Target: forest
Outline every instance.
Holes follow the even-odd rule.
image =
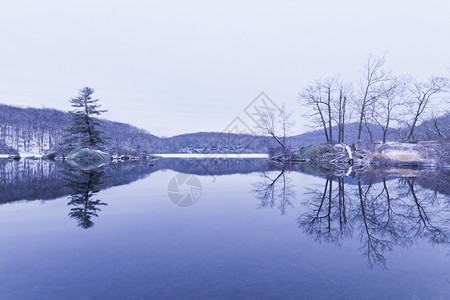
[[[167,138],[158,137],[142,129],[126,124],[102,119],[98,119],[99,127],[106,137],[104,146],[110,152],[116,154],[158,153],[181,152],[210,152],[214,151],[231,152],[266,152],[268,139],[264,137],[252,137],[252,143],[248,144],[249,135],[203,132],[205,133],[185,134]],[[0,139],[3,143],[3,149],[0,142],[0,150],[11,152],[24,152],[43,153],[50,149],[56,150],[61,148],[66,129],[71,125],[71,115],[67,112],[45,108],[25,108],[0,104]]]
[[[165,138],[158,137],[146,131],[127,124],[99,119],[100,127],[105,135],[109,137],[105,142],[105,146],[111,153],[118,154],[147,153],[211,153],[215,152],[226,153],[267,153],[268,147],[275,147],[276,143],[267,136],[252,136],[240,134],[209,132],[191,133]],[[42,153],[50,149],[59,149],[64,135],[64,131],[70,124],[71,118],[70,113],[48,108],[25,108],[0,104],[0,152],[5,153],[29,152]],[[415,128],[415,137],[420,140],[446,138],[450,136],[450,114],[448,113],[443,116],[427,119]],[[318,129],[307,133],[287,137],[287,143],[290,147],[295,148],[311,144],[326,142],[322,130]],[[377,124],[367,124],[362,130],[362,140],[370,140],[367,128],[369,128],[374,140],[382,139],[384,132]],[[346,123],[345,140],[350,141],[356,141],[358,132],[358,122]],[[401,141],[406,128],[389,128],[387,132],[388,139],[394,141]],[[332,127],[333,135],[338,136],[338,125]]]

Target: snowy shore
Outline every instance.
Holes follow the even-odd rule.
[[[416,143],[406,143],[392,142],[384,144],[378,143],[360,143],[349,145],[333,144],[328,144],[312,145],[304,147],[291,156],[291,161],[311,163],[311,165],[321,171],[327,170],[332,171],[341,171],[362,172],[369,169],[376,169],[379,171],[385,169],[399,168],[418,169],[435,168],[446,169],[450,168],[450,143],[447,141],[423,141]]]
[[[154,154],[155,156],[159,156],[165,158],[225,158],[223,159],[230,158],[269,158],[268,154],[250,154],[246,153],[244,154],[228,153],[230,154],[224,153],[218,153],[214,154],[214,153],[209,154],[179,153],[173,153],[171,154]]]

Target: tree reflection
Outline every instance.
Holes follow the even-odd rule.
[[[348,220],[347,211],[347,206],[348,196],[344,187],[344,178],[339,177],[337,181],[337,188],[333,189],[333,176],[327,176],[323,190],[319,189],[308,188],[306,193],[308,201],[305,204],[313,209],[298,219],[298,223],[304,230],[307,234],[314,236],[316,241],[320,242],[324,241],[340,245],[340,238],[351,233],[351,224]]]
[[[65,178],[66,186],[70,189],[71,193],[69,197],[70,201],[67,205],[72,207],[68,215],[72,218],[76,219],[79,227],[86,229],[93,227],[96,224],[92,221],[92,217],[98,217],[98,212],[101,211],[100,206],[105,206],[107,204],[98,199],[93,199],[100,190],[99,187],[102,184],[101,179],[105,174],[101,171],[92,170],[86,171],[78,169],[70,169],[69,171],[65,171]]]
[[[361,249],[363,257],[366,257],[368,265],[371,266],[378,264],[384,267],[386,266],[386,262],[385,258],[382,254],[386,249],[391,250],[393,241],[389,238],[389,234],[387,228],[382,226],[382,209],[377,201],[383,193],[378,193],[375,197],[371,198],[372,181],[367,185],[363,186],[359,179],[357,183],[358,187],[359,211],[356,211],[356,222],[362,223],[363,226],[359,226],[360,230],[358,238],[361,243]],[[390,232],[392,237],[397,234],[395,230]]]
[[[350,201],[354,201],[352,208],[349,212],[352,228],[358,228],[357,237],[361,245],[360,249],[369,267],[376,265],[386,268],[385,252],[390,251],[396,246],[408,247],[421,239],[425,239],[434,244],[444,244],[448,245],[449,223],[442,215],[448,208],[448,202],[439,200],[440,198],[445,199],[445,195],[435,193],[434,200],[429,197],[429,191],[416,184],[414,178],[394,180],[383,179],[376,181],[370,178],[367,182],[357,179],[356,185],[347,185],[347,189],[351,191]],[[304,228],[304,219],[311,219],[311,214],[316,213],[317,209],[310,205],[308,212],[299,218],[299,226]],[[342,223],[341,218],[336,222],[340,225],[335,227],[336,234],[331,235],[336,239],[344,235]],[[336,192],[338,196],[334,198],[342,199],[343,195],[345,200],[344,185],[342,181]],[[312,219],[309,226],[320,228],[320,224]],[[331,186],[332,180],[328,179],[324,186],[330,185],[330,192],[329,199],[332,199],[331,192]],[[305,232],[316,234],[307,226]],[[344,179],[338,177],[338,182]],[[342,200],[338,201],[340,207]],[[331,218],[337,218],[330,214]]]
[[[411,233],[415,235],[422,235],[428,238],[432,242],[438,244],[449,243],[449,232],[445,231],[443,227],[439,225],[442,223],[449,224],[448,220],[441,215],[449,212],[449,203],[445,201],[440,201],[442,200],[437,193],[421,189],[416,189],[415,181],[414,177],[403,181],[406,185],[408,189],[404,195],[410,197],[413,201],[408,209],[412,211],[410,218],[411,227],[410,228]]]
[[[307,234],[314,237],[315,241],[331,243],[340,246],[342,241],[347,238],[355,238],[359,243],[362,256],[369,267],[379,266],[386,269],[386,263],[385,253],[392,250],[396,247],[409,247],[421,240],[437,245],[450,246],[450,220],[446,217],[450,211],[450,201],[447,195],[419,184],[422,179],[411,177],[397,179],[387,177],[379,178],[367,176],[363,178],[353,178],[341,176],[328,175],[324,180],[323,184],[307,188],[305,193],[306,199],[304,212],[298,217],[297,222],[300,228]],[[287,206],[292,206],[292,188],[288,174],[282,171],[274,176],[263,173],[261,182],[255,185],[254,193],[260,202],[260,207],[273,207],[277,204],[283,215]],[[287,188],[285,193],[283,188],[286,184]]]
[[[254,188],[253,191],[260,202],[259,207],[274,207],[277,203],[282,215],[284,215],[287,207],[292,207],[292,200],[295,196],[295,195],[292,189],[292,182],[286,174],[286,170],[282,169],[281,171],[263,172],[261,176],[261,181],[253,184]]]

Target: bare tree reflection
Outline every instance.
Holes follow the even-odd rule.
[[[282,215],[284,215],[287,207],[293,207],[292,200],[295,196],[295,194],[292,189],[292,182],[286,173],[285,169],[280,170],[282,171],[263,172],[261,176],[262,180],[252,185],[254,186],[253,192],[256,196],[256,197],[260,202],[259,207],[269,207],[273,208],[277,203]]]
[[[386,265],[385,251],[391,251],[395,246],[409,247],[420,240],[426,240],[433,244],[442,244],[450,247],[448,236],[450,231],[449,220],[445,217],[449,211],[450,205],[447,196],[415,184],[415,178],[407,178],[398,180],[383,178],[378,180],[370,179],[366,181],[358,179],[350,184],[343,182],[348,177],[339,177],[327,176],[322,187],[309,188],[306,193],[306,210],[297,220],[299,227],[306,233],[314,237],[319,242],[323,241],[339,245],[343,238],[350,237],[354,234],[360,244],[360,250],[369,267],[377,265],[385,269]],[[333,182],[337,180],[337,187]]]
[[[100,179],[104,176],[104,172],[92,170],[86,171],[75,169],[70,169],[69,171],[65,171],[65,179],[67,187],[71,190],[71,194],[69,197],[70,201],[67,205],[72,207],[69,212],[69,216],[77,220],[79,227],[86,229],[93,227],[96,224],[92,221],[92,217],[98,217],[98,212],[101,211],[100,207],[107,205],[107,204],[98,199],[94,199],[97,193],[100,191],[99,187],[102,183]]]
[[[352,229],[347,216],[347,203],[348,197],[345,190],[343,177],[338,178],[337,190],[333,190],[333,176],[327,176],[323,190],[316,188],[308,188],[306,194],[308,200],[304,204],[312,209],[297,219],[300,227],[307,233],[315,237],[315,240],[319,242],[324,241],[340,245],[340,240],[342,236],[351,234]]]
[[[359,235],[359,239],[362,245],[361,248],[363,257],[366,257],[368,265],[371,266],[377,264],[385,267],[386,261],[382,253],[387,249],[392,250],[392,243],[388,238],[384,238],[386,235],[383,228],[379,222],[378,215],[378,206],[376,201],[381,194],[378,194],[374,199],[368,196],[372,187],[371,181],[363,190],[363,187],[360,180],[358,180],[358,192],[360,208],[360,214],[356,216],[364,223]]]
[[[423,236],[429,238],[432,243],[440,244],[449,242],[448,237],[449,233],[444,230],[439,224],[444,223],[448,223],[448,218],[442,219],[442,214],[449,211],[448,202],[447,205],[442,205],[437,193],[422,189],[416,189],[415,184],[415,178],[409,178],[401,181],[407,186],[408,190],[403,195],[408,196],[413,200],[408,209],[411,211],[410,218],[411,227],[409,231],[416,236]]]

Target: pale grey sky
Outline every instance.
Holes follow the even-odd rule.
[[[295,99],[304,86],[315,78],[328,76],[340,73],[343,79],[354,80],[368,53],[387,53],[387,67],[398,73],[409,73],[423,78],[436,74],[448,75],[450,47],[450,0],[405,1],[384,0],[378,1],[186,1],[38,0],[0,0],[0,102],[24,106],[49,107],[65,110],[70,109],[68,99],[76,95],[79,88],[89,86],[94,88],[104,108],[109,110],[104,118],[132,124],[160,136],[169,136],[186,132],[207,131],[222,131],[235,117],[244,115],[243,110],[261,90],[278,103],[284,102],[298,116],[296,132],[304,131],[307,120],[301,118],[301,108]]]

